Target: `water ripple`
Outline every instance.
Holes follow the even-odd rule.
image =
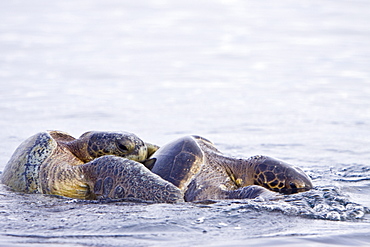
[[[291,195],[284,196],[284,199],[272,200],[262,200],[258,199],[252,200],[240,200],[229,202],[225,201],[215,202],[214,206],[226,207],[225,210],[237,211],[239,212],[247,210],[245,209],[261,212],[279,212],[285,215],[309,218],[312,219],[317,219],[337,221],[351,221],[363,219],[366,214],[370,213],[369,209],[357,203],[351,201],[335,187],[320,187],[307,192]]]

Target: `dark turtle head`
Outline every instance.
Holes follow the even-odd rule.
[[[144,142],[134,134],[126,132],[107,132],[91,131],[85,133],[77,139],[71,142],[69,146],[70,146],[72,152],[79,158],[85,162],[87,162],[99,157],[106,155],[113,155],[127,158],[133,160],[138,161],[142,161],[146,159],[148,153],[147,148]]]
[[[262,186],[269,189],[273,191],[280,192],[285,194],[289,194],[301,192],[306,191],[312,189],[312,183],[310,179],[300,168],[292,166],[286,163],[279,160],[268,157],[262,157],[261,162],[257,162],[255,166],[254,184]]]

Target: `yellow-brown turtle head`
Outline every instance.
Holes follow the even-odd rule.
[[[292,166],[282,161],[269,157],[261,156],[257,158],[262,162],[256,162],[254,168],[255,172],[254,177],[254,184],[259,185],[274,191],[286,194],[289,194],[307,191],[313,188],[311,180],[300,168]]]
[[[113,155],[127,158],[132,160],[141,162],[147,158],[148,154],[148,150],[146,144],[139,138],[134,134],[126,132],[111,132],[91,131],[83,134],[77,139],[67,143],[66,144],[71,151],[80,159],[84,162],[88,162],[96,158],[106,155]]]

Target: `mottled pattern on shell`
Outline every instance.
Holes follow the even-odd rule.
[[[39,170],[40,166],[53,152],[57,146],[57,144],[49,134],[45,132],[41,132],[29,138],[22,143],[16,150],[4,169],[4,172],[2,176],[2,182],[12,188],[19,191],[31,192],[41,192],[39,186]]]

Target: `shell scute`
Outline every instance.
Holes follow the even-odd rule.
[[[2,182],[15,190],[27,192],[41,192],[39,185],[39,171],[40,167],[52,154],[58,145],[53,138],[46,132],[42,132],[30,137],[23,142],[16,150],[7,164],[2,175]]]
[[[156,161],[151,171],[166,180],[178,187],[182,190],[186,188],[195,174],[199,172],[201,165],[202,167],[204,154],[200,147],[193,137],[187,136],[174,141],[160,148],[152,157],[156,159]]]

